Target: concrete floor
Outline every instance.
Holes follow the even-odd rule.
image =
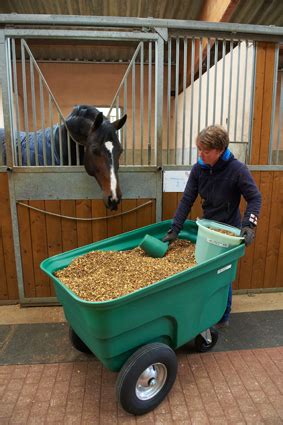
[[[29,307],[21,308],[20,305],[4,305],[0,307],[0,325],[13,324],[40,323],[54,323],[65,322],[65,319],[62,307],[53,306],[51,307]],[[232,312],[235,313],[249,312],[264,311],[283,310],[283,292],[278,292],[274,293],[233,295],[233,301]]]

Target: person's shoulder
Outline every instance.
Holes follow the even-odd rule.
[[[198,162],[196,162],[192,167],[190,173],[194,175],[198,175],[200,173],[201,169],[202,168],[200,163]]]
[[[234,157],[233,157],[229,164],[229,166],[235,170],[236,171],[244,171],[248,170],[248,167],[242,162]]]

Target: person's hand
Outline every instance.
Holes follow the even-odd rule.
[[[169,242],[169,244],[170,244],[176,240],[178,236],[178,235],[173,229],[169,229],[167,233],[163,239],[161,240],[164,242]]]
[[[255,237],[255,227],[252,227],[246,226],[242,228],[240,236],[243,237],[244,237],[244,241],[246,246],[250,246],[252,243]]]

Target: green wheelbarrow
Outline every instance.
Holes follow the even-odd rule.
[[[238,260],[244,254],[245,248],[243,244],[193,267],[129,294],[109,301],[91,302],[79,298],[54,275],[57,270],[67,267],[73,259],[94,250],[129,250],[138,246],[147,234],[161,240],[171,224],[171,220],[166,220],[57,255],[44,260],[41,264],[41,268],[53,281],[58,301],[62,304],[66,318],[70,326],[71,341],[74,347],[84,352],[92,352],[110,371],[119,371],[116,388],[118,401],[127,412],[138,415],[151,411],[165,398],[174,384],[177,372],[177,362],[175,350],[194,339],[197,351],[204,352],[209,350],[216,344],[218,335],[213,326],[221,319],[226,307],[229,285],[235,278]],[[179,237],[196,243],[198,228],[194,221],[187,220]]]

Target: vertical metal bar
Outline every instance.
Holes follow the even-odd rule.
[[[168,70],[167,91],[167,164],[169,164],[170,160],[170,122],[171,102],[171,64],[172,46],[171,37],[168,41]]]
[[[16,121],[15,119],[16,129],[16,146],[15,153],[18,152],[18,156],[17,159],[16,164],[21,166],[22,164],[22,154],[21,147],[20,128],[20,124],[19,103],[18,87],[17,76],[17,71],[16,54],[15,43],[15,39],[12,39],[12,50],[13,72],[13,84],[15,101]],[[16,154],[15,157],[16,159]]]
[[[216,39],[215,42],[214,47],[215,51],[214,58],[214,90],[213,109],[213,124],[215,124],[216,108],[217,87],[217,73],[218,55],[218,39]]]
[[[136,113],[135,98],[135,62],[134,60],[132,67],[132,163],[134,166],[135,162],[135,128],[136,116],[135,118]]]
[[[119,119],[120,119],[119,106],[120,101],[119,96],[120,95],[117,95],[116,102],[116,120]]]
[[[201,114],[202,96],[202,55],[202,46],[203,40],[202,36],[199,40],[199,93],[198,112],[198,134],[200,131],[200,124]]]
[[[109,119],[113,107],[115,103],[116,98],[121,89],[123,85],[125,80],[127,79],[132,67],[133,63],[135,63],[137,56],[141,48],[141,46],[143,42],[140,42],[137,47],[133,56],[122,79],[118,88],[116,92],[111,105],[107,114],[107,118]]]
[[[247,71],[248,53],[248,40],[246,40],[245,45],[245,56],[244,75],[243,94],[243,99],[242,116],[241,135],[241,143],[243,143],[243,139],[245,123],[245,113],[246,101],[246,97],[247,87],[246,89],[247,81]]]
[[[180,50],[179,43],[179,39],[177,36],[176,41],[176,54],[175,73],[175,125],[174,130],[175,128],[174,135],[174,140],[175,150],[174,154],[175,160],[175,164],[177,164],[177,140],[178,120],[178,102],[179,82],[179,48]]]
[[[152,43],[150,40],[149,45],[149,53],[148,74],[148,165],[150,165],[151,161],[151,116],[152,110],[151,112],[152,96]]]
[[[155,145],[156,157],[156,163],[157,167],[162,167],[162,141],[163,119],[163,106],[164,64],[164,40],[160,35],[155,43],[156,58],[155,67],[155,103],[156,129],[156,141]],[[162,180],[163,176],[161,172],[159,172],[156,179],[156,221],[162,221]]]
[[[62,139],[62,122],[60,114],[59,115],[59,126],[58,130],[59,136],[59,151],[60,165],[63,165],[63,156]],[[53,134],[53,130],[51,129],[52,134]]]
[[[54,158],[54,143],[53,130],[52,132],[53,126],[53,109],[52,98],[49,93],[49,111],[50,125],[51,133],[50,131],[51,141],[50,139],[51,145],[51,163],[53,167],[55,165]]]
[[[125,126],[123,130],[123,146],[125,154],[124,157],[125,164],[127,164],[127,127]],[[127,79],[125,79],[124,82],[124,114],[128,113],[127,112]]]
[[[185,128],[186,122],[186,96],[187,76],[187,59],[188,41],[186,37],[184,37],[184,44],[183,65],[183,115],[182,136],[182,164],[184,164],[184,160],[185,142],[185,134],[186,126]]]
[[[25,48],[23,42],[23,40],[21,40],[22,71],[23,94],[24,108],[24,124],[26,136],[26,150],[27,164],[29,167],[31,163],[30,158],[30,143],[29,138],[28,121],[28,117],[27,96],[27,91],[26,76],[26,72],[25,65],[26,67],[25,60]]]
[[[143,125],[144,117],[144,42],[142,42],[140,54],[140,141],[141,157],[140,162],[143,166],[144,160],[143,156],[144,140],[144,129]]]
[[[277,45],[275,49],[275,58],[274,69],[273,84],[272,105],[271,127],[270,132],[269,153],[269,157],[268,164],[272,164],[273,163],[272,159],[272,155],[274,138],[274,125],[276,109],[277,85],[278,74],[279,54],[279,45]]]
[[[162,140],[163,118],[163,90],[164,68],[164,41],[162,37],[158,37],[158,41],[155,44],[156,59],[155,64],[155,118],[155,144],[156,160],[156,164],[158,167],[162,165]],[[159,213],[157,213],[157,220],[161,220],[161,202],[160,205],[156,205],[159,209]],[[161,177],[161,185],[162,185],[162,176]],[[162,186],[159,190],[162,191]]]
[[[32,60],[30,57],[30,77],[31,87],[32,107],[33,129],[34,137],[34,147],[35,161],[35,165],[38,166],[39,165],[38,156],[38,143],[36,127],[36,108],[35,91],[34,72]]]
[[[239,80],[240,70],[241,52],[241,44],[239,39],[238,41],[238,54],[237,73],[236,94],[235,105],[235,113],[234,132],[234,140],[236,143],[237,139],[237,126],[238,112],[239,94]]]
[[[250,100],[249,121],[248,142],[248,158],[250,161],[251,154],[252,142],[252,138],[253,118],[254,96],[255,92],[256,70],[256,45],[254,41],[253,43],[252,56],[252,63],[251,92]]]
[[[8,72],[9,50],[9,45],[7,39],[5,41],[4,30],[0,30],[0,55],[1,59],[0,64],[0,79],[2,86],[2,100],[5,135],[6,139],[8,142],[6,147],[7,161],[7,165],[12,168],[13,162],[11,148],[9,141],[11,138],[11,129],[12,125],[11,106],[12,93],[10,91],[11,87],[8,80],[9,76]],[[20,301],[24,298],[23,278],[21,256],[19,232],[15,190],[14,173],[8,173],[9,196],[12,226],[13,242],[14,246],[16,269]]]
[[[232,84],[233,66],[233,40],[230,40],[230,77],[229,86],[228,111],[228,115],[227,130],[229,134],[230,126],[231,108],[231,102]]]
[[[192,38],[191,61],[191,98],[190,125],[190,134],[189,153],[189,164],[193,163],[192,162],[192,152],[193,132],[193,124],[194,118],[193,120],[194,110],[194,76],[195,56],[195,40],[196,39]]]
[[[2,84],[2,98],[3,114],[5,133],[5,140],[6,144],[5,149],[6,157],[5,164],[9,167],[13,167],[14,162],[13,157],[13,151],[12,147],[13,133],[12,106],[12,101],[11,103],[12,95],[11,78],[10,55],[10,40],[5,40],[4,32],[0,31],[0,59],[1,57],[0,66],[0,80]],[[8,173],[9,176],[12,173]]]
[[[210,38],[208,38],[207,41],[207,78],[206,95],[206,112],[205,125],[207,128],[208,122],[208,113],[209,95],[209,83],[210,65]]]
[[[79,144],[77,142],[73,141],[74,144],[75,142],[76,156],[76,165],[81,165],[80,162],[79,146]]]
[[[223,124],[223,115],[224,103],[225,85],[225,68],[226,50],[226,40],[223,40],[222,51],[222,61],[223,65],[222,74],[222,88],[221,101],[221,105],[220,120],[222,126]]]
[[[278,126],[277,135],[276,154],[276,160],[275,162],[277,166],[279,163],[279,149],[280,143],[281,127],[283,119],[283,80],[281,77],[280,92],[280,100]]]
[[[71,162],[71,143],[75,143],[74,142],[70,140],[70,134],[68,130],[66,130],[67,137],[67,141],[68,157],[68,164],[69,166],[72,165]]]
[[[43,161],[44,165],[47,165],[46,150],[46,146],[45,127],[45,120],[44,103],[44,99],[43,88],[42,79],[40,75],[39,76],[39,82],[40,102],[41,119],[42,135],[42,143],[43,157]]]

